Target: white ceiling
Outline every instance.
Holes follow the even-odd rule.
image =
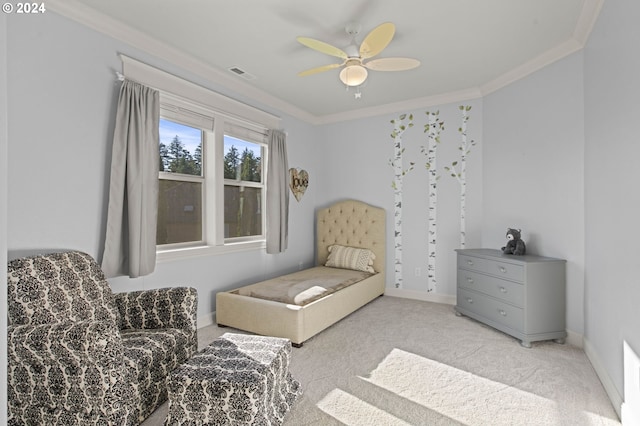
[[[269,0],[49,0],[49,8],[224,85],[238,92],[311,122],[327,122],[394,111],[406,107],[452,102],[478,97],[497,89],[583,47],[603,0]],[[421,60],[421,66],[413,70],[397,72],[370,71],[360,99],[355,99],[353,88],[347,91],[338,78],[339,69],[300,78],[296,73],[310,68],[338,62],[337,59],[302,46],[296,40],[297,36],[311,37],[342,48],[351,41],[343,27],[353,20],[363,27],[358,42],[372,29],[385,21],[396,24],[396,35],[387,48],[375,58],[405,56]],[[255,77],[252,81],[234,75],[227,69],[236,66]]]

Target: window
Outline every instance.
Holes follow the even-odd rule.
[[[124,77],[160,90],[160,139],[161,160],[158,171],[160,192],[159,197],[157,242],[158,260],[265,247],[265,221],[264,209],[266,189],[265,181],[268,155],[265,139],[266,129],[280,127],[280,118],[121,54]],[[224,172],[225,157],[231,150],[234,146],[239,156],[240,169],[233,176]]]
[[[159,173],[158,220],[156,238],[156,244],[161,245],[185,243],[204,242],[203,225],[203,207],[204,181],[202,165],[202,156],[204,132],[199,129],[161,118],[160,123],[160,135],[159,150],[160,154]]]
[[[190,103],[167,95],[161,95],[161,116],[159,130],[159,176],[158,219],[156,242],[159,251],[204,247],[221,247],[250,242],[264,242],[265,219],[264,215],[265,189],[266,130],[236,122]]]
[[[259,144],[243,140],[229,135],[224,135],[224,235],[226,239],[254,237],[263,235],[263,207],[262,203],[264,188],[262,168],[262,160],[264,156],[264,147]]]

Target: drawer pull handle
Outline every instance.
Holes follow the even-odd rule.
[[[473,299],[471,298],[467,298],[467,302],[471,304],[472,302],[473,304]]]
[[[474,280],[472,278],[468,277],[467,278],[467,282],[471,284],[472,282],[473,284]]]
[[[506,311],[502,310],[503,309],[498,309],[498,311],[500,314],[501,315],[506,317],[507,314]]]
[[[474,264],[474,262],[470,260],[467,260],[467,264],[471,266],[475,265]]]
[[[507,269],[506,268],[501,266],[502,267],[499,267],[500,272],[505,273],[507,272]]]
[[[500,285],[499,290],[502,293],[507,293],[507,289],[505,287],[501,286]]]

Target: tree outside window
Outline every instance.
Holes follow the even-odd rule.
[[[264,188],[263,171],[263,159],[266,148],[263,144],[224,134],[222,146],[216,148],[214,134],[206,131],[161,117],[160,123],[159,162],[159,190],[158,225],[156,238],[157,246],[178,245],[199,245],[216,244],[216,241],[207,241],[206,227],[219,230],[219,244],[240,241],[264,238],[263,211]],[[223,181],[211,179],[215,173],[214,165],[205,163],[203,151],[210,149],[218,153],[216,162],[222,160],[223,172]],[[211,200],[205,201],[205,193],[210,196],[218,190],[223,192],[224,206],[215,207]],[[216,190],[205,189],[205,185],[211,185]],[[217,220],[224,222],[217,227]]]

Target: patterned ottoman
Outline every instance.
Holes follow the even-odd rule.
[[[293,379],[288,370],[292,343],[287,339],[271,337],[226,333],[172,372],[168,380],[168,413],[165,425],[239,425],[244,424],[267,425],[281,425],[285,415],[302,392],[299,382]]]

